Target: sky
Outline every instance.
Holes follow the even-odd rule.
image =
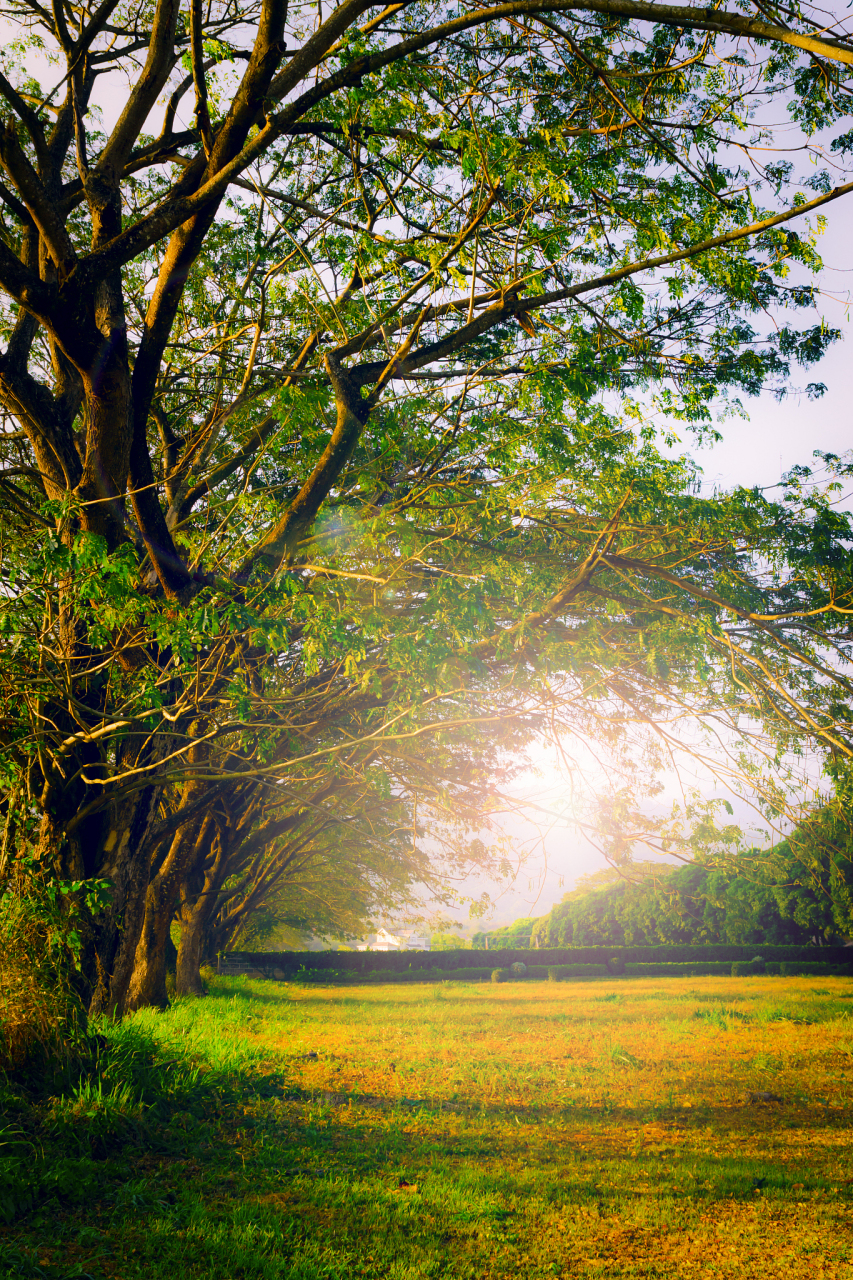
[[[795,370],[791,381],[802,387],[808,382],[824,382],[828,389],[819,401],[809,401],[805,396],[793,395],[779,403],[769,394],[744,402],[749,421],[733,419],[721,424],[724,441],[712,447],[696,449],[686,440],[687,450],[702,464],[707,484],[726,488],[736,485],[772,485],[795,463],[811,465],[814,449],[843,453],[853,448],[851,417],[853,342],[850,337],[849,305],[853,286],[853,193],[827,209],[827,229],[818,241],[818,250],[823,260],[821,312],[829,326],[840,328],[844,335],[810,371]]]

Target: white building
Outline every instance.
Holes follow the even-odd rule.
[[[379,930],[374,939],[358,947],[358,951],[404,951],[408,950],[431,951],[431,941],[429,935],[416,934],[413,929],[400,929],[393,933],[383,927]]]

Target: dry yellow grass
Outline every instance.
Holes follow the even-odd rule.
[[[766,977],[525,984],[293,989],[288,1038],[260,1028],[257,1040],[286,1054],[300,1095],[326,1101],[341,1125],[382,1129],[382,1112],[371,1121],[369,1105],[410,1108],[405,1128],[413,1148],[435,1138],[459,1179],[474,1171],[478,1188],[514,1183],[514,1239],[472,1225],[452,1235],[459,1273],[488,1277],[513,1273],[607,1276],[853,1277],[853,1163],[849,1111],[853,1086],[853,984],[843,979],[785,979]],[[478,1152],[474,1164],[453,1152],[467,1144]],[[408,1174],[424,1191],[424,1179],[415,1167]],[[420,1100],[428,1105],[428,1118],[411,1106]]]
[[[578,1103],[603,1113],[615,1107],[622,1113],[663,1106],[680,1110],[739,1108],[746,1092],[782,1094],[789,1104],[835,1108],[848,1105],[853,1095],[853,983],[846,979],[716,978],[490,985],[448,983],[435,987],[289,988],[293,1018],[285,1039],[272,1027],[258,1031],[261,1042],[291,1056],[321,1050],[322,1058],[294,1066],[304,1087],[406,1094],[513,1107],[563,1110]]]

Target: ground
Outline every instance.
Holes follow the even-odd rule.
[[[750,977],[337,987],[212,978],[210,995],[107,1027],[99,1070],[80,1085],[35,1102],[20,1087],[5,1090],[5,1169],[0,1196],[8,1220],[0,1235],[0,1275],[161,1280],[418,1280],[429,1277],[708,1277],[853,1280],[853,981]]]

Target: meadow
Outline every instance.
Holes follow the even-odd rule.
[[[692,978],[340,987],[210,977],[211,995],[104,1027],[99,1068],[79,1085],[40,1098],[8,1083],[3,1090],[0,1274],[66,1280],[350,1280],[418,1280],[429,1277],[718,1277],[853,1278],[853,981],[841,978]]]

